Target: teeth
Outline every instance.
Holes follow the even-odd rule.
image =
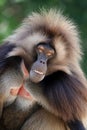
[[[37,70],[32,70],[35,72],[41,75],[43,75],[43,72],[41,72]]]

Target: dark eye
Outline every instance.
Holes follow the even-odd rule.
[[[52,54],[50,52],[45,55],[50,56],[52,55]]]
[[[50,45],[52,44],[46,43],[39,43],[36,47],[36,52],[39,53],[43,53],[49,58],[53,57],[55,52],[54,48]]]
[[[54,50],[50,50],[50,51],[45,54],[49,57],[52,57],[54,54]]]
[[[40,52],[40,53],[44,51],[44,47],[41,45],[40,44],[37,48],[37,51]]]

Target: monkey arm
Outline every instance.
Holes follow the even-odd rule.
[[[17,46],[10,44],[8,46],[8,42],[7,44],[1,45],[0,48],[0,115],[2,114],[3,106],[6,106],[10,104],[16,99],[19,89],[23,83],[23,78],[24,72],[22,72],[22,71],[24,67],[23,63],[21,59],[21,57],[15,56],[9,56],[8,58],[8,54],[13,51],[13,49]]]
[[[20,129],[23,125],[23,124],[27,119],[31,117],[32,114],[36,111],[38,111],[36,110],[40,108],[39,107],[36,103],[31,103],[33,102],[29,103],[31,102],[24,100],[26,99],[22,99],[21,97],[17,97],[20,99],[17,99],[10,105],[3,109],[2,117],[0,119],[0,130],[20,130]],[[25,108],[27,107],[21,106],[23,107],[18,107],[19,105],[20,104],[19,100],[23,101],[22,104],[25,105],[23,104],[27,102],[28,106],[28,109]],[[18,102],[19,104],[17,104]]]
[[[5,93],[5,88],[2,83],[3,81],[2,81],[3,76],[5,76],[5,74],[3,75],[4,72],[5,72],[6,68],[8,68],[6,66],[8,66],[8,60],[6,59],[6,57],[9,51],[11,51],[15,47],[14,45],[8,45],[8,44],[5,44],[0,46],[0,116],[2,114],[3,106],[4,105],[4,100],[5,100],[4,92]],[[3,75],[3,76],[2,76]],[[5,79],[5,78],[4,79]],[[4,87],[4,88],[3,87]]]

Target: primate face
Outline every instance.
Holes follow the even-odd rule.
[[[22,58],[27,60],[25,62],[28,70],[31,81],[37,83],[43,80],[44,76],[52,74],[53,72],[60,71],[60,70],[65,72],[66,73],[70,74],[72,73],[71,70],[77,66],[78,66],[78,62],[80,61],[82,51],[81,53],[81,51],[79,43],[79,38],[77,29],[75,25],[65,17],[62,16],[60,12],[58,12],[50,10],[51,11],[47,12],[42,11],[41,14],[37,13],[32,14],[32,15],[25,19],[23,24],[22,24],[20,28],[17,29],[13,35],[6,39],[11,42],[10,43],[10,44],[14,44],[18,47],[20,47],[24,49],[26,54],[26,56]]]
[[[32,64],[30,72],[30,79],[32,82],[36,82],[36,83],[41,81],[45,76],[47,71],[47,63],[52,57],[53,59],[53,57],[55,53],[55,52],[52,46],[48,43],[38,43],[40,44],[36,45],[35,49],[37,56],[37,60]]]

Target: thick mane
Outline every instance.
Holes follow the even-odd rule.
[[[56,70],[63,70],[68,73],[71,73],[71,70],[75,71],[79,71],[76,73],[81,73],[78,75],[83,75],[84,78],[84,76],[81,69],[80,70],[79,63],[80,62],[82,55],[82,50],[81,50],[79,34],[76,26],[70,19],[64,16],[63,15],[60,11],[50,9],[49,11],[44,10],[39,13],[33,13],[26,18],[18,29],[10,36],[5,40],[9,42],[10,43],[14,44],[17,46],[23,47],[27,52],[30,57],[32,57],[33,53],[32,53],[34,46],[38,44],[39,43],[44,42],[44,43],[50,40],[56,50],[56,55],[57,53],[56,59],[54,58],[51,63],[50,61],[51,67],[49,64],[48,69],[48,73],[51,73],[51,69],[53,73]]]
[[[23,40],[27,38],[27,37],[31,35],[33,36],[33,33],[36,33],[36,36],[38,32],[39,33],[46,36],[50,39],[51,38],[55,39],[55,37],[57,37],[62,36],[65,41],[70,44],[71,49],[76,51],[73,52],[75,53],[74,56],[76,53],[76,57],[81,58],[80,54],[82,54],[81,50],[79,49],[81,48],[79,42],[80,44],[80,40],[78,31],[76,26],[68,17],[62,16],[64,15],[60,12],[62,11],[58,11],[56,10],[51,9],[48,11],[44,10],[39,13],[33,13],[26,18],[18,29],[16,30],[15,31],[11,36],[6,39],[8,41],[16,42],[16,43],[21,41],[22,42],[21,40]]]
[[[53,107],[60,113],[60,117],[63,115],[64,120],[69,119],[75,118],[76,117],[77,119],[85,113],[86,96],[87,91],[86,88],[86,84],[87,82],[79,64],[81,57],[82,51],[80,45],[80,40],[78,31],[76,25],[68,18],[62,15],[63,14],[59,11],[54,10],[51,10],[47,11],[43,11],[39,13],[33,13],[28,17],[24,20],[20,27],[14,32],[14,34],[7,38],[8,42],[13,44],[14,43],[19,47],[24,47],[22,48],[26,50],[27,55],[33,57],[33,48],[39,43],[44,42],[44,44],[48,40],[50,40],[54,47],[56,51],[56,57],[49,61],[48,66],[47,75],[51,75],[50,76],[46,76],[44,80],[40,83],[44,85],[44,92],[45,94],[48,98]],[[67,110],[68,107],[68,112]]]
[[[44,29],[45,35],[47,31],[47,34],[51,34],[51,36],[59,37],[58,36],[60,35],[70,44],[72,48],[73,50],[73,48],[76,49],[77,53],[81,54],[80,45],[79,46],[80,40],[78,30],[76,25],[67,17],[63,16],[62,12],[61,11],[53,10],[51,9],[50,11],[46,11],[46,10],[39,13],[31,13],[33,14],[26,19],[25,19],[23,24],[26,28],[26,24],[28,25],[30,30],[35,31],[35,30],[38,31],[36,30],[43,31]]]
[[[41,82],[41,86],[42,84],[44,91],[44,95],[48,98],[50,105],[55,109],[53,110],[57,110],[61,118],[62,117],[65,121],[69,120],[74,119],[79,119],[84,115],[87,105],[86,107],[87,103],[86,104],[87,100],[87,90],[83,84],[79,79],[74,77],[75,76],[71,76],[61,71],[57,72],[56,72],[49,76],[45,77],[45,79]]]

